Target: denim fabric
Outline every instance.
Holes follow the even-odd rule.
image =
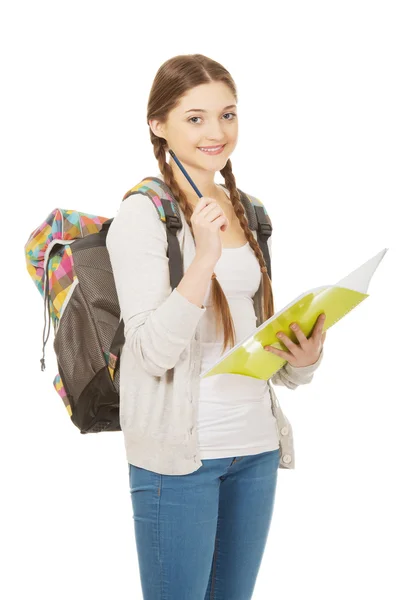
[[[252,596],[265,547],[273,511],[280,454],[280,449],[233,458],[203,459],[203,465],[195,472],[183,475],[163,475],[128,463],[135,536],[143,596],[144,600],[249,600]]]

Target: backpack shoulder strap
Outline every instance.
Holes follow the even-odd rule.
[[[123,200],[134,194],[143,194],[149,197],[156,209],[160,219],[166,226],[167,239],[168,245],[167,255],[169,259],[170,279],[172,290],[178,285],[183,276],[183,261],[177,237],[177,233],[183,226],[179,210],[179,206],[172,194],[170,189],[161,179],[154,177],[146,177],[124,195]]]
[[[165,183],[164,181],[156,177],[145,177],[142,181],[132,188],[124,195],[123,200],[124,200],[133,194],[138,193],[146,195],[152,200],[153,204],[158,212],[161,220],[166,223],[169,221],[180,225],[179,230],[182,226],[178,204],[173,196],[170,189]],[[175,219],[169,219],[170,215],[176,217]]]

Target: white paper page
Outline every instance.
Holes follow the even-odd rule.
[[[336,286],[343,287],[366,294],[368,289],[369,284],[373,275],[388,249],[387,247],[377,254],[337,283]]]

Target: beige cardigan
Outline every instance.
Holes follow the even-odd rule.
[[[161,222],[154,206],[146,196],[135,194],[124,200],[109,229],[106,243],[112,267],[123,320],[125,324],[125,338],[120,367],[120,420],[124,438],[127,459],[129,463],[161,474],[182,475],[193,472],[202,466],[199,454],[196,422],[199,393],[200,355],[199,322],[207,309],[193,304],[175,289],[171,292],[165,225]],[[294,390],[298,385],[310,383],[323,357],[323,349],[317,362],[307,367],[292,367],[288,362],[268,381],[273,413],[277,419],[281,457],[279,467],[293,470],[295,463],[292,428],[280,406],[272,384],[282,385]],[[177,233],[185,272],[195,257],[195,243],[181,210],[183,228]],[[253,298],[257,318],[256,327],[261,324],[261,300],[262,284]]]

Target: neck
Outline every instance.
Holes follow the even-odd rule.
[[[217,198],[220,192],[218,187],[214,181],[215,173],[206,171],[183,165],[185,169],[203,196],[208,197]],[[199,199],[197,194],[171,156],[169,163],[172,169],[174,177],[180,188],[185,194],[188,199],[192,204],[196,204]]]

